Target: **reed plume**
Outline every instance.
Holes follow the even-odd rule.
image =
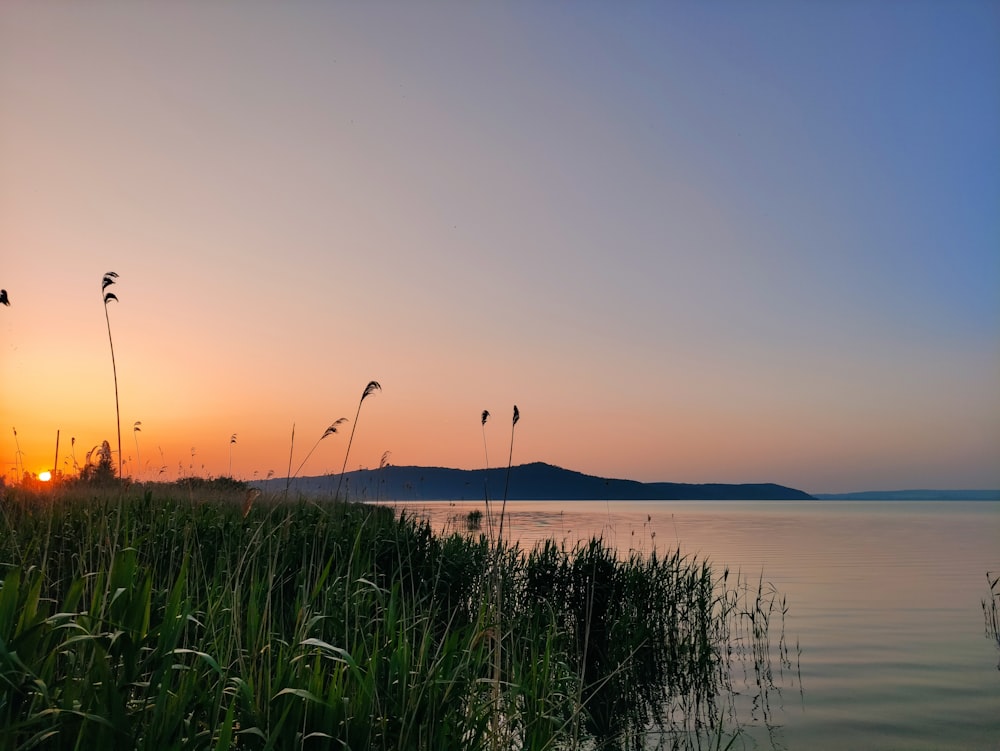
[[[338,480],[337,490],[334,499],[339,498],[339,494],[344,475],[346,468],[354,434],[360,413],[361,406],[365,399],[377,391],[381,390],[381,386],[378,382],[373,380],[368,383],[363,392],[359,402],[354,423],[353,423],[348,445],[346,451],[341,473]]]
[[[324,439],[328,436],[339,432],[339,426],[348,421],[343,417],[338,419],[329,426],[315,443],[294,473],[293,477],[297,476],[320,443]]]
[[[0,304],[10,307],[10,304],[7,291],[4,289],[0,289]]]
[[[116,272],[110,271],[103,276],[102,283],[102,292],[112,360],[114,381],[116,409],[117,430],[119,465],[119,470],[118,477],[122,478],[122,461],[120,416],[119,399],[116,366],[108,310],[108,303],[111,301],[119,301],[114,293],[106,292],[107,287],[113,285],[118,277]]]
[[[229,443],[229,477],[232,478],[233,477],[232,470],[232,446],[237,443],[237,433],[232,433]]]

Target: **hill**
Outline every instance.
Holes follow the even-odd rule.
[[[812,500],[812,496],[799,490],[771,483],[745,484],[696,484],[661,482],[647,483],[630,480],[597,477],[539,462],[511,467],[507,496],[508,500]],[[341,490],[354,499],[395,501],[420,500],[481,500],[484,496],[484,486],[488,478],[489,498],[503,498],[507,474],[506,468],[467,470],[432,467],[390,466],[375,470],[357,470],[345,474]],[[332,494],[337,490],[338,474],[324,476],[300,478],[291,481],[294,492],[310,495]],[[271,492],[279,492],[285,488],[285,478],[274,478],[251,484]]]

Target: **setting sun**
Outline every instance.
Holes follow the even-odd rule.
[[[49,482],[51,478],[51,472],[47,471],[39,472],[38,479],[43,482]]]

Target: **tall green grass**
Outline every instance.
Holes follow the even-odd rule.
[[[427,523],[375,505],[249,500],[235,484],[192,483],[98,494],[83,487],[53,496],[9,488],[0,502],[0,749],[433,749],[708,748],[725,746],[739,737],[729,681],[741,653],[768,666],[771,647],[762,614],[774,611],[765,591],[733,587],[704,564],[676,555],[620,558],[598,539],[569,551],[550,543],[531,551],[479,536],[434,534]],[[498,673],[495,644],[503,645]]]

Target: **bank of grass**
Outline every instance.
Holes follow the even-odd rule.
[[[570,551],[549,544],[528,553],[511,544],[491,545],[485,535],[435,535],[426,523],[381,506],[255,497],[236,484],[191,482],[181,485],[96,491],[84,486],[44,492],[7,488],[0,504],[0,749],[403,749],[724,748],[740,738],[730,681],[736,659],[765,686],[771,679],[768,620],[776,610],[774,598],[736,585],[704,564],[676,555],[620,558],[598,539]],[[495,618],[497,576],[502,582],[500,632]],[[496,672],[496,645],[501,647],[500,681]]]

